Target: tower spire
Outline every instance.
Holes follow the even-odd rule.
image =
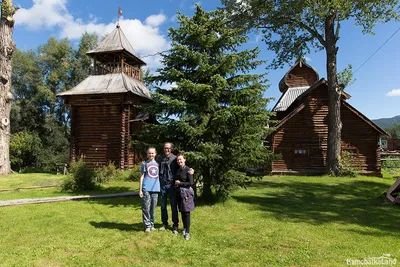
[[[121,17],[123,13],[122,14],[122,10],[118,5],[118,16],[117,27],[119,27],[119,23],[120,17]]]

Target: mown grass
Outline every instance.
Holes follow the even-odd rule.
[[[29,173],[21,174],[15,173],[7,176],[0,176],[0,196],[0,200],[7,200],[28,198],[52,197],[74,195],[90,195],[94,194],[117,193],[121,192],[134,191],[138,190],[138,182],[126,181],[127,180],[112,181],[97,186],[95,190],[77,193],[67,192],[62,192],[60,186],[63,180],[67,176],[42,173]],[[34,186],[55,186],[51,188],[23,189],[24,188]],[[9,189],[12,188],[19,188],[18,190],[6,191],[1,191],[3,189]]]
[[[393,177],[376,178],[370,177],[345,178],[315,177],[268,176],[244,189],[237,191],[227,202],[210,205],[199,203],[192,215],[192,239],[188,241],[167,231],[158,231],[147,234],[143,232],[139,197],[134,197],[41,204],[0,208],[0,253],[1,265],[8,266],[147,266],[151,265],[172,266],[346,266],[346,259],[361,259],[389,254],[400,261],[399,231],[400,209],[386,202],[382,195],[394,181]],[[158,209],[156,222],[160,223]]]

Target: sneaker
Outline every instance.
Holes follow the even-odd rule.
[[[151,231],[151,228],[149,227],[145,229],[145,232],[148,233]]]
[[[185,233],[184,237],[186,241],[187,240],[190,240],[190,234],[189,233]]]
[[[151,226],[150,231],[156,231],[156,230],[153,226],[152,228]]]
[[[182,229],[184,230],[180,233],[185,236],[186,234],[186,229]]]
[[[161,231],[163,231],[169,228],[169,226],[168,225],[164,225],[158,229]]]
[[[172,231],[174,235],[175,233],[175,235],[178,234],[178,228],[176,227],[174,227]]]

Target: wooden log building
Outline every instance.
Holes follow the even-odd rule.
[[[148,115],[139,113],[135,105],[147,102],[151,99],[149,90],[141,81],[141,67],[146,63],[138,58],[135,51],[119,26],[115,29],[94,49],[86,53],[93,59],[94,67],[93,74],[88,77],[71,90],[60,93],[56,96],[64,98],[65,104],[70,106],[71,120],[70,160],[80,157],[94,167],[101,167],[111,162],[121,169],[129,169],[139,160],[133,149],[131,142],[132,133],[141,129],[143,122],[154,122]]]
[[[289,174],[323,174],[326,169],[326,162],[328,131],[328,91],[327,82],[324,78],[320,79],[318,73],[310,66],[300,59],[285,75],[279,83],[279,88],[282,94],[273,109],[279,122],[272,133],[266,138],[273,153],[281,155],[280,159],[273,161],[270,169],[272,173]],[[342,151],[349,151],[355,159],[354,166],[360,173],[381,176],[380,143],[380,136],[388,134],[347,102],[350,96],[343,91],[341,101],[341,116],[342,122],[341,145]]]

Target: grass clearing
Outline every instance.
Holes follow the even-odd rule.
[[[175,265],[228,266],[346,266],[346,259],[361,259],[389,254],[400,261],[399,231],[400,207],[387,204],[381,196],[394,181],[393,177],[378,178],[368,177],[346,178],[316,177],[268,176],[245,189],[239,190],[226,202],[213,205],[198,205],[192,216],[191,241],[185,241],[181,235],[174,236],[170,231],[158,231],[147,234],[143,232],[141,216],[140,198],[133,197],[77,201],[8,207],[0,207],[0,257],[4,266],[142,266],[154,265],[171,266]],[[158,206],[156,222],[160,223],[160,211]],[[109,188],[125,187],[120,184]],[[129,182],[135,187],[137,182]]]
[[[0,189],[16,188],[20,188],[20,189],[11,191],[0,191],[0,200],[8,200],[28,198],[55,197],[59,196],[82,195],[104,194],[109,193],[116,193],[132,191],[138,191],[138,182],[120,180],[122,181],[111,181],[105,184],[102,184],[95,189],[97,190],[76,193],[66,192],[61,192],[60,186],[63,180],[67,176],[42,173],[29,173],[23,174],[15,173],[7,176],[0,176]],[[22,189],[22,188],[33,186],[55,186],[57,187],[49,188]]]

